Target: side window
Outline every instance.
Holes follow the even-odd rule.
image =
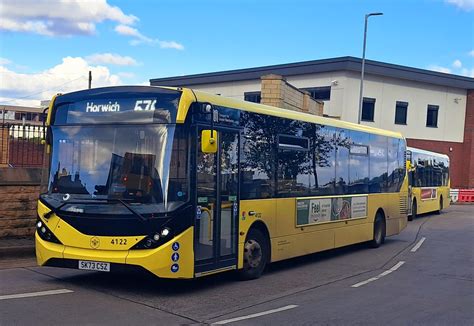
[[[334,144],[336,129],[332,127],[323,126],[317,125],[316,128],[315,133],[311,139],[311,149],[313,156],[312,164],[315,172],[315,188],[313,192],[314,195],[330,195],[334,194],[335,173],[336,157],[336,150]]]
[[[349,178],[349,187],[348,192],[351,194],[355,194],[368,193],[369,175],[369,136],[367,133],[355,131],[350,131],[352,141],[350,145]]]
[[[399,189],[398,185],[399,181],[399,167],[398,152],[399,140],[395,138],[388,138],[388,148],[387,146],[388,154],[388,165],[387,184],[387,188],[389,192],[395,192]]]
[[[406,152],[406,144],[404,139],[399,139],[398,142],[398,162],[399,174],[398,187],[397,191],[399,191],[404,180],[405,176],[407,172],[406,169],[406,159],[407,161]]]
[[[276,143],[275,145],[277,125],[274,117],[264,116],[246,112],[242,112],[242,123],[244,127],[242,141],[243,145],[242,149],[241,168],[241,199],[248,199],[271,198],[275,195],[275,181]]]
[[[369,192],[374,193],[378,193],[386,191],[387,177],[387,162],[388,158],[387,151],[387,137],[383,136],[375,135],[370,135],[371,142],[370,143],[370,171]]]
[[[336,154],[336,165],[335,188],[335,194],[345,194],[348,192],[349,176],[349,153],[351,141],[350,138],[349,131],[341,129],[337,129],[335,138]]]
[[[278,182],[277,191],[279,197],[296,196],[309,196],[315,184],[314,172],[312,162],[312,155],[309,144],[310,140],[311,132],[314,127],[312,124],[298,121],[291,121],[286,129],[284,126],[289,121],[284,121],[281,131],[285,133],[279,133],[277,137],[278,147],[278,170],[277,168]]]

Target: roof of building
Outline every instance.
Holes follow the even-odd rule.
[[[267,66],[198,74],[170,77],[150,79],[150,84],[154,86],[190,86],[197,85],[260,79],[262,75],[272,74],[276,74],[284,76],[290,76],[319,73],[335,71],[348,71],[361,72],[361,58],[347,56],[343,57],[308,61],[285,64]],[[370,60],[366,60],[365,67],[365,72],[368,74],[384,76],[443,86],[466,89],[474,89],[474,78],[410,67]]]
[[[33,112],[42,113],[44,109],[45,108],[35,107],[30,107],[11,105],[6,105],[0,104],[0,114],[3,110],[5,111],[24,112]]]

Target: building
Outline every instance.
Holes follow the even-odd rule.
[[[369,60],[366,60],[363,105],[361,116],[361,124],[401,132],[407,139],[408,145],[449,155],[451,159],[451,184],[453,188],[474,188],[474,78],[465,77]],[[352,56],[277,65],[183,76],[150,79],[151,86],[179,86],[192,88],[229,97],[233,97],[260,103],[261,95],[261,77],[271,74],[281,75],[292,85],[302,90],[309,91],[313,98],[324,102],[324,116],[335,118],[357,123],[359,114],[359,96],[361,59]]]
[[[2,124],[14,124],[37,125],[42,125],[45,115],[43,112],[45,108],[35,107],[30,107],[7,105],[0,105],[0,119]]]

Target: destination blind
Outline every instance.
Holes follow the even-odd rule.
[[[72,124],[93,124],[116,123],[174,123],[176,120],[177,109],[181,93],[175,92],[173,93],[155,94],[157,93],[145,94],[142,93],[130,96],[116,95],[112,97],[93,97],[76,101],[63,103],[58,103],[54,123],[55,125]]]

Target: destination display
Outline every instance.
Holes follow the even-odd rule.
[[[358,218],[362,218],[367,216],[367,196],[356,196],[352,197],[317,198],[297,199],[296,208],[297,212],[296,217],[297,218],[296,225],[301,226],[321,223],[333,221],[344,220]]]
[[[55,124],[83,124],[106,123],[175,123],[180,93],[174,93],[172,94],[160,94],[160,97],[155,94],[136,94],[136,96],[111,98],[101,98],[93,97],[89,99],[65,103],[61,103],[57,106]]]
[[[214,115],[213,119],[215,124],[221,125],[232,126],[239,126],[240,122],[240,110],[232,109],[216,106],[216,108],[214,111]],[[195,120],[202,122],[211,123],[211,114],[206,112],[201,112],[203,111],[199,110],[195,113]]]

